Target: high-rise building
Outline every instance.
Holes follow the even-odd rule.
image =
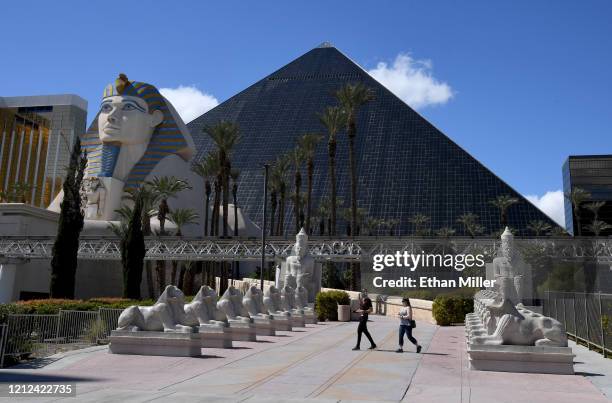
[[[338,50],[330,45],[323,45],[310,51],[242,91],[188,124],[198,150],[197,158],[202,159],[215,148],[204,129],[222,120],[235,121],[240,127],[241,140],[232,153],[232,166],[241,171],[238,186],[238,204],[251,219],[262,224],[263,164],[269,163],[295,147],[297,139],[305,133],[327,134],[318,117],[327,106],[338,105],[333,93],[348,83],[363,83],[373,91],[375,97],[359,110],[357,119],[356,156],[358,175],[358,204],[365,221],[369,219],[396,221],[398,225],[391,232],[395,235],[415,234],[418,225],[413,218],[418,213],[427,217],[425,226],[433,232],[445,228],[453,229],[456,235],[466,235],[468,231],[457,219],[469,212],[477,216],[474,228],[486,236],[498,232],[501,226],[500,211],[491,201],[504,194],[520,201],[507,209],[507,223],[519,235],[534,235],[528,228],[531,222],[542,220],[555,228],[557,224],[502,180]],[[349,171],[348,140],[344,129],[337,135],[338,143],[336,157],[337,195],[345,201],[339,212],[350,206],[351,182]],[[329,193],[327,140],[325,136],[316,151],[313,181],[313,211]],[[284,232],[289,235],[294,229],[291,195],[293,190],[292,169],[287,174],[287,207]],[[345,235],[346,222],[339,219],[337,235]],[[303,193],[306,186],[306,170],[302,174]],[[318,232],[318,222],[311,226]],[[375,233],[389,234],[387,229]]]
[[[13,194],[19,189],[20,195],[30,204],[46,208],[61,189],[72,146],[77,136],[85,132],[87,112],[87,101],[76,95],[51,95],[44,96],[0,97],[0,189],[6,194]]]
[[[612,226],[612,155],[584,155],[580,156],[569,156],[562,168],[563,176],[564,193],[569,196],[575,188],[580,188],[587,192],[587,198],[580,206],[578,214],[574,211],[574,206],[570,198],[566,197],[564,203],[565,211],[566,229],[574,235],[595,235],[592,225],[595,218],[595,209],[597,213],[597,220]],[[604,236],[612,235],[612,229],[606,229],[601,231],[599,235]],[[579,215],[581,230],[578,232],[576,215]]]

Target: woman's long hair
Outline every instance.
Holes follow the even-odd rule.
[[[411,307],[410,299],[406,297],[407,298],[403,298],[402,301],[402,302],[406,302],[407,304],[407,306]]]

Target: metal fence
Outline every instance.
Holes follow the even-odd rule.
[[[110,332],[117,327],[117,321],[122,309],[109,309],[101,308],[97,311],[84,311],[62,310],[57,314],[12,314],[8,315],[6,324],[0,325],[0,368],[4,365],[5,356],[12,356],[17,358],[36,357],[45,357],[62,351],[73,350],[107,342]]]
[[[593,348],[601,351],[604,357],[612,355],[612,294],[597,293],[591,294],[571,292],[556,292],[548,291],[543,302],[543,311],[544,315],[552,317],[563,323],[569,336],[580,342],[584,343],[589,349]]]

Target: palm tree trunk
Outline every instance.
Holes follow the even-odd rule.
[[[301,174],[298,168],[295,174],[295,197],[294,204],[295,226],[295,235],[300,231],[300,198],[301,178]]]
[[[186,268],[184,263],[181,263],[181,266],[179,276],[177,283],[177,287],[183,291],[186,296],[188,292],[187,291],[184,287],[184,283],[186,274]]]
[[[337,204],[336,189],[336,177],[335,166],[336,144],[336,140],[328,142],[329,169],[329,173],[331,193],[331,221],[328,229],[331,236],[336,235],[336,208]]]
[[[170,284],[171,284],[175,285],[176,283],[177,278],[178,262],[174,260],[172,262],[172,266]]]
[[[223,184],[222,188],[223,194],[223,206],[222,204],[223,209],[222,213],[223,217],[223,237],[228,237],[228,215],[229,193],[229,165],[227,161],[223,169]]]
[[[314,161],[311,159],[309,159],[307,167],[308,172],[307,173],[308,176],[307,181],[308,181],[307,188],[307,200],[306,223],[306,230],[308,234],[311,234],[310,224],[311,216],[311,207],[312,187],[313,177],[314,165]]]
[[[166,284],[165,262],[164,260],[157,260],[156,263],[156,272],[158,289],[160,296],[163,291],[164,291]]]
[[[271,212],[271,216],[270,221],[271,219],[270,228],[270,235],[273,236],[275,235],[275,217],[277,206],[277,195],[275,191],[273,191],[270,196]]]
[[[205,204],[205,208],[204,215],[205,213],[204,222],[204,236],[207,236],[208,234],[209,211],[211,188],[210,182],[207,180],[205,183],[205,189],[206,195]]]
[[[351,181],[351,227],[353,236],[358,235],[357,218],[357,176],[356,172],[355,149],[356,126],[353,116],[349,120],[347,133],[349,138],[349,161]],[[358,287],[358,283],[360,275],[360,268],[359,264],[353,263],[351,269],[351,288],[355,291]]]
[[[286,192],[284,184],[282,185],[280,196],[280,207],[279,211],[278,228],[277,235],[282,236],[284,235],[284,226],[286,205]]]
[[[232,189],[233,200],[234,208],[234,236],[237,237],[239,236],[238,227],[237,203],[237,188],[235,184]],[[232,270],[232,274],[231,277],[234,278],[238,276],[240,268],[239,267],[239,262],[237,259],[234,263],[234,270]]]
[[[147,283],[148,298],[152,298],[151,299],[155,298],[155,288],[154,279],[151,261],[149,260],[145,260],[144,264],[145,268],[145,272]]]
[[[215,236],[219,236],[219,212],[221,193],[221,179],[219,174],[216,181],[214,185],[215,189],[215,193],[213,203],[213,210],[211,228],[211,235]]]

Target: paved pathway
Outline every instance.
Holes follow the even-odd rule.
[[[235,349],[205,349],[203,358],[185,358],[113,355],[104,347],[72,352],[59,359],[51,358],[36,364],[43,367],[0,370],[0,381],[77,381],[78,402],[133,402],[177,400],[182,402],[283,401],[310,399],[317,401],[346,401],[350,400],[432,402],[574,402],[606,402],[604,395],[584,376],[541,375],[469,371],[466,366],[464,331],[462,327],[439,328],[419,322],[414,334],[424,347],[423,354],[414,354],[414,347],[408,343],[404,354],[393,353],[397,346],[397,322],[390,318],[373,316],[369,327],[379,347],[376,351],[351,351],[355,341],[356,323],[325,323],[290,332],[279,332],[276,337],[258,337],[259,342],[235,342]],[[38,398],[31,401],[42,402],[46,400]],[[369,346],[366,339],[361,348]]]

